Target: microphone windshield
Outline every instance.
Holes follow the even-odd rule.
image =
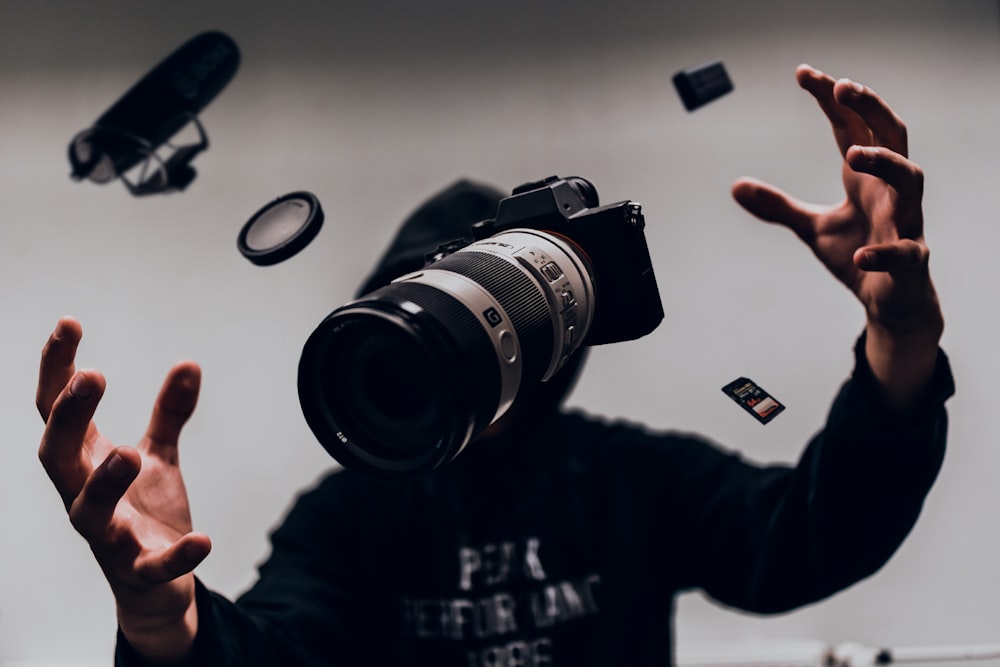
[[[240,51],[231,37],[218,31],[208,31],[190,39],[153,68],[97,119],[93,126],[79,133],[69,144],[69,157],[72,169],[71,177],[77,180],[85,178],[98,183],[105,183],[124,174],[144,161],[151,160],[155,168],[151,176],[144,175],[138,185],[123,179],[134,195],[184,188],[195,177],[190,161],[209,144],[196,115],[215,98],[234,77],[240,62]],[[201,137],[199,143],[179,149],[165,161],[154,152],[190,122],[195,122]]]

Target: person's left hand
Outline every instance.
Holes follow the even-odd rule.
[[[944,324],[928,268],[929,252],[923,236],[923,171],[908,158],[906,125],[873,90],[846,79],[837,80],[809,66],[801,64],[795,72],[799,85],[813,95],[830,121],[843,162],[842,174],[846,197],[841,203],[829,206],[804,203],[773,186],[750,178],[739,179],[733,186],[733,197],[748,211],[765,220],[785,225],[797,234],[831,272],[856,295],[865,308],[869,325],[881,328],[891,336],[932,333],[936,340]]]

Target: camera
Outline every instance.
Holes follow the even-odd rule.
[[[304,417],[321,444],[343,467],[376,476],[399,477],[424,475],[454,458],[476,437],[508,411],[522,388],[551,379],[579,347],[638,339],[654,330],[664,315],[646,241],[641,205],[630,200],[600,206],[595,185],[582,177],[551,177],[519,186],[498,204],[495,218],[474,223],[468,235],[430,250],[423,267],[332,311],[307,338],[298,366],[298,392]]]

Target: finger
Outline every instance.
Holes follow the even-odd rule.
[[[905,156],[908,155],[907,129],[904,122],[881,97],[868,87],[848,79],[840,79],[834,84],[833,95],[838,103],[849,108],[862,119],[873,134],[876,143],[887,147]]]
[[[836,81],[830,76],[808,65],[803,64],[796,69],[796,79],[801,87],[813,95],[822,110],[829,120],[841,154],[845,154],[849,147],[856,144],[869,145],[873,143],[873,134],[861,116],[838,100],[834,91]]]
[[[919,207],[923,195],[924,177],[922,169],[903,155],[887,148],[868,146],[852,146],[845,156],[849,166],[856,171],[870,174],[883,180],[896,190],[900,200]]]
[[[894,243],[873,245],[860,248],[854,254],[855,265],[862,270],[876,272],[885,272],[896,274],[919,272],[925,271],[929,260],[929,250],[925,245],[909,239],[905,239]]]
[[[79,494],[92,471],[92,463],[83,451],[91,420],[105,388],[105,378],[94,370],[82,370],[77,372],[53,405],[48,417],[38,453],[40,461],[59,492],[68,508],[75,497]]]
[[[72,525],[89,543],[109,534],[117,504],[139,472],[141,465],[141,458],[136,450],[126,447],[121,447],[114,450],[89,476],[79,494],[72,503],[69,514]]]
[[[892,233],[900,238],[917,239],[923,236],[923,219],[922,200],[924,185],[924,174],[920,167],[900,154],[886,148],[854,146],[849,150],[846,159],[848,166],[855,171],[869,174],[881,179],[890,187],[889,198],[892,208],[889,213],[890,224],[894,226]]]
[[[191,532],[185,535],[164,550],[142,556],[136,561],[135,571],[145,581],[150,584],[157,584],[166,582],[191,572],[207,557],[211,550],[211,542],[208,536],[202,533]]]
[[[190,361],[183,361],[174,366],[167,375],[156,400],[146,434],[146,443],[150,451],[169,458],[172,461],[176,461],[176,446],[182,429],[195,409],[200,388],[201,372],[197,364]]]
[[[74,318],[67,316],[59,320],[43,348],[39,368],[39,377],[36,392],[36,406],[43,420],[47,419],[56,399],[75,372],[75,357],[78,345],[82,337],[82,328],[79,322]]]
[[[789,228],[802,238],[809,239],[814,236],[814,222],[818,207],[804,203],[773,186],[753,178],[744,177],[738,180],[733,184],[732,193],[734,199],[750,213],[766,221],[783,225]]]

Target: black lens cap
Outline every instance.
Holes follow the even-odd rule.
[[[296,191],[277,198],[257,211],[242,228],[238,237],[237,245],[241,254],[254,264],[264,266],[276,264],[293,256],[303,249],[315,238],[322,226],[324,216],[318,199],[312,193],[305,191]]]

